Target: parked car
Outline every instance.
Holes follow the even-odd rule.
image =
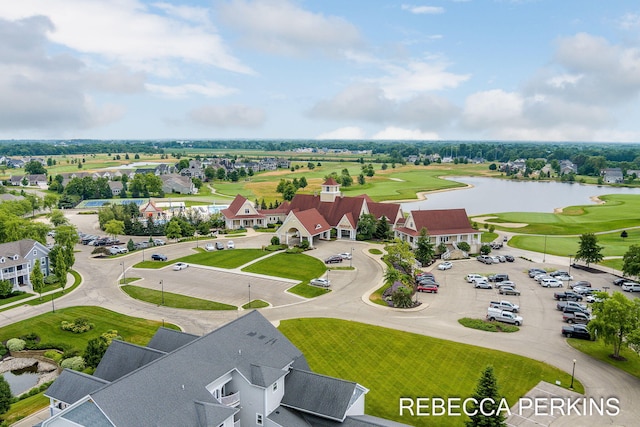
[[[504,300],[502,301],[491,301],[489,305],[489,307],[493,308],[497,308],[501,310],[511,311],[515,313],[519,312],[519,306],[516,304]]]
[[[580,280],[582,281],[577,281],[569,285],[569,288],[582,287],[590,287],[592,286],[590,282],[588,281]]]
[[[177,271],[185,269],[188,267],[188,264],[181,262],[179,262],[174,265],[173,270]]]
[[[212,243],[210,242],[205,244],[204,249],[207,251],[214,251],[215,249],[215,245]]]
[[[337,255],[332,255],[324,260],[325,264],[337,263],[341,263],[343,262],[343,258],[341,256]]]
[[[600,298],[590,294],[585,297],[585,300],[587,303],[602,302],[602,298]]]
[[[437,293],[439,289],[437,285],[433,284],[426,284],[424,285],[418,285],[416,288],[417,291],[420,292]]]
[[[474,288],[485,289],[492,289],[492,285],[487,281],[485,280],[478,280],[474,282]]]
[[[452,263],[448,261],[446,261],[439,264],[438,265],[438,269],[441,270],[447,270],[452,268]]]
[[[155,253],[157,254],[152,254],[151,257],[152,260],[161,261],[167,261],[167,256],[163,254],[159,254]]]
[[[140,250],[143,249],[148,248],[149,244],[147,241],[142,241],[144,242],[138,242],[134,244],[134,246],[136,250]]]
[[[547,279],[543,279],[539,284],[543,287],[556,287],[560,288],[563,287],[563,283],[561,281],[551,278]]]
[[[497,256],[491,256],[492,263],[500,263],[500,258]]]
[[[592,340],[591,335],[585,324],[575,324],[573,325],[563,326],[561,332],[563,336],[570,338],[575,338]]]
[[[566,271],[562,270],[556,270],[554,271],[549,273],[549,275],[553,277],[560,276],[567,276],[570,274]]]
[[[630,281],[629,280],[625,278],[619,278],[614,280],[613,279],[613,284],[617,286],[620,286],[626,282]]]
[[[223,243],[218,241],[218,242],[215,243],[215,248],[218,250],[224,250],[225,247]]]
[[[438,287],[439,287],[439,283],[434,279],[428,278],[424,278],[417,281],[417,285],[425,285],[423,286],[430,285],[434,285]]]
[[[514,288],[510,286],[503,286],[499,288],[499,293],[505,295],[511,295],[520,296],[520,291],[519,291]]]
[[[516,283],[510,280],[504,280],[506,281],[498,282],[495,285],[495,287],[499,289],[500,287],[509,286],[515,288],[516,288]]]
[[[487,314],[486,318],[490,321],[497,321],[514,324],[514,325],[519,326],[523,323],[523,318],[520,316],[515,314],[514,312],[502,310],[498,308],[489,307],[487,310]]]
[[[640,292],[640,284],[633,282],[625,282],[621,287],[623,291],[630,292]]]
[[[483,263],[487,264],[491,264],[494,262],[492,258],[490,256],[486,255],[480,255],[476,257],[477,260]]]
[[[473,282],[478,279],[482,279],[486,281],[487,279],[486,277],[479,274],[477,274],[471,273],[466,276],[466,281],[470,283],[474,283]]]
[[[234,249],[235,247],[235,243],[233,241],[229,240],[227,243],[227,248],[230,249]]]
[[[553,277],[557,280],[564,281],[568,281],[573,280],[573,277],[569,275],[557,275],[555,276],[551,276]]]
[[[564,321],[570,324],[587,324],[592,319],[591,315],[579,311],[573,312],[563,313],[563,321]]]
[[[125,247],[117,246],[113,246],[109,248],[109,251],[111,255],[120,254],[124,254],[129,252],[127,248]]]
[[[506,262],[506,257],[502,255],[499,255],[497,256],[500,262]]]
[[[532,268],[528,270],[529,277],[533,278],[538,275],[541,274],[546,274],[546,271],[539,268]]]
[[[155,246],[160,246],[165,245],[165,241],[164,241],[160,239],[155,239],[154,238],[153,243]]]
[[[511,255],[506,255],[504,256],[507,262],[514,262],[515,260],[515,258]]]
[[[351,260],[352,258],[352,254],[347,252],[343,253],[337,254],[343,258],[343,260]]]
[[[320,278],[313,278],[309,283],[314,286],[322,287],[326,288],[330,287],[330,282],[328,279]]]
[[[557,300],[562,301],[582,301],[583,297],[583,296],[573,291],[568,291],[564,292],[555,292],[553,297]]]
[[[501,282],[507,280],[509,280],[509,278],[508,274],[496,274],[494,275],[490,275],[487,279],[491,282]]]

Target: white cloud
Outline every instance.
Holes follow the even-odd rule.
[[[405,4],[401,5],[401,9],[409,12],[415,14],[439,14],[444,13],[444,8],[435,6],[418,6],[412,5]]]
[[[0,10],[0,17],[11,20],[21,19],[39,15],[48,17],[53,24],[53,28],[47,33],[48,38],[55,43],[85,54],[96,55],[138,70],[155,73],[161,70],[176,70],[170,63],[176,61],[206,65],[240,73],[254,72],[232,55],[207,18],[206,10],[201,8],[171,7],[165,3],[159,3],[155,9],[135,0],[122,0],[111,2],[96,0],[85,0],[80,4],[75,0],[21,0],[5,3]]]
[[[437,133],[420,131],[415,129],[406,129],[395,127],[388,127],[373,135],[371,139],[380,140],[435,140],[440,139]]]
[[[244,105],[238,105],[220,106],[208,105],[191,110],[188,115],[189,119],[195,123],[209,127],[222,128],[257,128],[264,124],[266,116],[264,110]]]
[[[227,3],[222,3],[219,8],[221,18],[227,24],[240,30],[242,39],[247,44],[262,51],[285,55],[304,55],[321,52],[331,55],[340,54],[344,51],[359,46],[362,42],[360,34],[356,27],[343,18],[335,16],[326,16],[301,9],[294,3],[287,0],[232,0]]]
[[[627,13],[621,17],[619,21],[619,25],[622,29],[627,30],[634,30],[640,27],[640,15],[632,13]]]
[[[163,96],[174,98],[182,98],[194,94],[212,98],[216,98],[230,95],[237,92],[237,89],[223,86],[213,82],[208,82],[204,85],[196,84],[187,84],[171,86],[165,85],[147,84],[146,87],[151,92],[157,93]]]
[[[322,140],[339,140],[343,139],[350,140],[357,140],[366,138],[365,132],[361,128],[354,126],[350,126],[348,127],[344,127],[318,135],[315,139]]]
[[[333,98],[319,102],[310,110],[309,115],[315,117],[344,120],[361,120],[379,122],[387,120],[393,113],[394,103],[385,97],[383,92],[378,86],[371,84],[356,84],[348,87]]]
[[[467,128],[474,129],[479,129],[504,126],[512,126],[518,122],[522,115],[524,101],[519,93],[507,92],[500,90],[491,90],[472,94],[466,99],[463,112],[463,123]]]

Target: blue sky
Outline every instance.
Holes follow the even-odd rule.
[[[564,0],[435,0],[431,1],[355,0],[192,0],[170,1],[110,0],[24,0],[3,2],[0,11],[0,139],[196,139],[423,139],[581,141],[640,142],[640,4],[636,1]]]

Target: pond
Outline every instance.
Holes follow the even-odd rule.
[[[2,375],[9,384],[13,396],[18,396],[36,385],[39,379],[40,375],[37,371],[38,369],[38,365],[36,362],[33,366],[27,367],[22,369],[4,372]]]
[[[615,187],[569,183],[537,181],[527,181],[479,177],[457,177],[448,179],[469,185],[473,187],[426,194],[427,199],[419,201],[402,203],[402,209],[406,212],[411,210],[444,209],[465,208],[469,216],[475,216],[483,214],[509,212],[540,212],[547,213],[552,212],[556,209],[570,206],[594,204],[592,197],[610,194],[631,194],[640,195],[640,188]]]

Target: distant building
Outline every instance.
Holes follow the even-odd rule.
[[[30,279],[30,275],[36,260],[40,260],[40,269],[45,277],[50,274],[50,268],[48,255],[50,250],[37,241],[30,239],[25,239],[18,241],[0,244],[0,280],[7,280],[13,284],[13,289],[16,290],[32,292],[33,290]]]
[[[624,177],[621,168],[609,168],[601,170],[601,174],[605,183],[623,183]]]
[[[194,194],[198,192],[190,177],[188,176],[183,176],[175,174],[168,174],[166,175],[161,175],[160,177],[162,181],[162,189],[165,194],[177,193],[180,194]]]

